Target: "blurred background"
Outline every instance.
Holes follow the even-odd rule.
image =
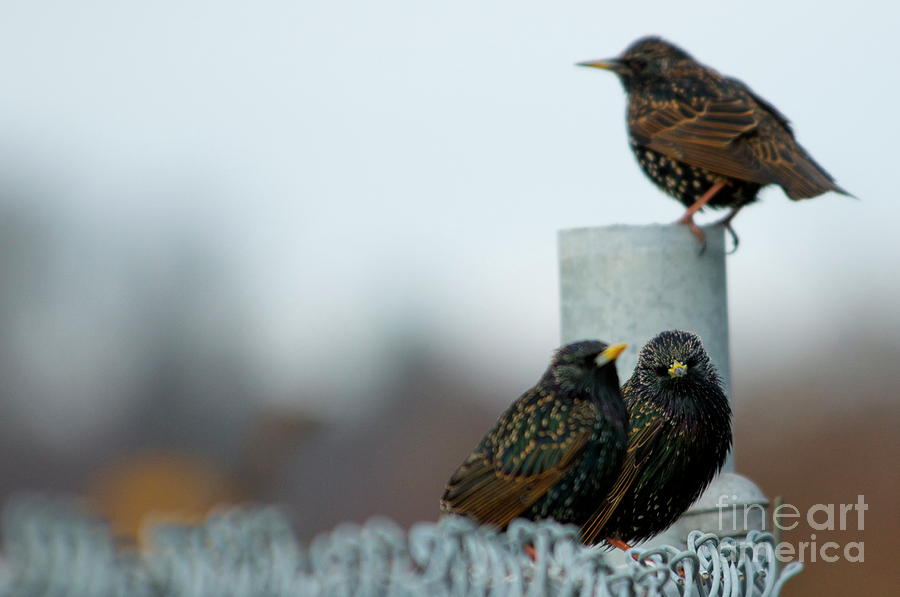
[[[174,2],[5,3],[0,35],[0,500],[23,489],[83,494],[126,535],[134,535],[148,512],[199,520],[213,504],[240,501],[278,502],[290,509],[302,537],[379,513],[405,524],[435,517],[442,484],[500,411],[541,373],[559,339],[556,230],[568,227],[673,221],[682,209],[644,180],[626,144],[623,89],[612,74],[573,67],[575,61],[613,56],[640,35],[661,34],[721,71],[739,77],[790,117],[801,142],[859,201],[833,194],[793,203],[776,187],[735,221],[742,247],[728,260],[737,469],[802,510],[813,503],[853,503],[863,493],[869,506],[865,530],[817,534],[817,541],[865,541],[865,564],[815,563],[788,586],[790,595],[884,593],[896,580],[898,418],[897,363],[900,359],[900,254],[893,239],[900,212],[894,180],[897,124],[883,113],[899,90],[894,32],[900,9],[889,2],[861,13],[848,3],[759,1],[744,7],[728,3],[464,2]],[[802,525],[785,539],[807,542],[811,531]]]

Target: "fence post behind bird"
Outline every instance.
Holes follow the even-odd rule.
[[[697,333],[722,377],[726,393],[732,401],[730,365],[724,228],[720,226],[705,226],[707,246],[701,255],[698,241],[685,225],[614,225],[601,227],[560,230],[558,238],[560,273],[561,343],[591,338],[618,343],[629,343],[629,349],[618,358],[619,377],[623,383],[632,374],[640,347],[662,330],[679,329]],[[677,524],[651,542],[684,545],[687,533],[694,529],[735,536],[761,527],[763,516],[758,512],[752,515],[746,529],[739,519],[738,528],[724,528],[718,508],[708,509],[723,495],[730,521],[733,506],[768,505],[765,497],[752,482],[733,473],[734,461],[730,454],[722,473]]]

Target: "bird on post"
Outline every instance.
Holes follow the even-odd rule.
[[[680,48],[658,37],[646,37],[635,42],[617,58],[583,62],[578,65],[609,70],[617,74],[628,96],[627,122],[630,145],[644,173],[661,189],[688,207],[678,222],[689,226],[700,242],[706,244],[703,232],[693,221],[694,214],[703,208],[731,208],[730,213],[719,222],[729,230],[737,248],[738,238],[731,226],[732,220],[744,206],[756,200],[759,188],[771,184],[779,185],[792,200],[811,198],[829,191],[849,195],[795,140],[793,129],[784,115],[739,80],[725,76],[698,62]]]
[[[591,544],[604,540],[611,545],[624,550],[632,543],[657,535],[673,524],[701,494],[724,464],[732,443],[731,411],[717,372],[697,335],[682,331],[665,331],[656,336],[641,349],[634,372],[622,389],[629,418],[629,434],[628,447],[620,472],[603,501],[598,503],[581,528],[581,541]]]
[[[619,473],[626,449],[628,421],[614,361],[626,347],[623,343],[610,346],[598,341],[582,341],[563,346],[557,351],[543,377],[507,409],[448,481],[440,504],[443,511],[472,517],[482,524],[491,524],[503,529],[515,518],[548,519],[581,525],[606,497]]]

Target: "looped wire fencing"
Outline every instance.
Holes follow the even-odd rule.
[[[787,580],[803,568],[797,563],[778,568],[772,535],[753,532],[741,541],[696,531],[690,534],[685,551],[670,547],[630,550],[625,566],[611,567],[602,548],[587,548],[578,543],[576,528],[547,521],[535,522],[515,520],[504,534],[459,517],[446,517],[435,523],[418,523],[407,531],[387,520],[374,519],[361,526],[346,524],[313,539],[307,547],[298,542],[286,517],[275,508],[234,508],[215,513],[202,525],[156,525],[148,533],[148,545],[140,551],[117,546],[104,522],[86,515],[77,503],[29,497],[10,501],[3,514],[3,547],[0,556],[0,597],[294,597],[314,595],[341,596],[498,596],[523,597],[543,595],[581,597],[681,596],[776,597]]]

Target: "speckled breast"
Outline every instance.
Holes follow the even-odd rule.
[[[690,206],[717,182],[725,182],[726,186],[717,193],[707,205],[713,208],[733,207],[755,201],[760,184],[737,180],[710,172],[701,168],[689,165],[638,144],[632,138],[630,145],[644,173],[661,189],[685,205]]]

